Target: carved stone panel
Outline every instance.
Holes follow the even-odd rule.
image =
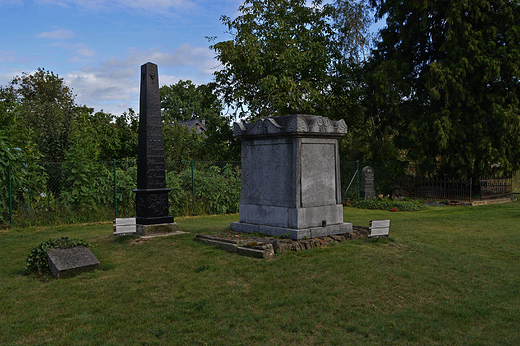
[[[362,169],[361,174],[361,189],[360,193],[361,197],[368,198],[374,198],[375,196],[374,181],[374,171],[372,167],[368,166],[367,166]]]
[[[302,140],[301,149],[301,207],[312,207],[336,204],[336,182],[337,178],[336,173],[336,146],[334,142],[325,140],[319,141]]]

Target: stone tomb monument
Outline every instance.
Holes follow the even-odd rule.
[[[374,172],[373,168],[369,166],[366,166],[362,169],[361,174],[361,189],[360,194],[362,198],[371,199],[371,198],[375,198],[374,181]]]
[[[168,199],[168,192],[171,190],[166,188],[164,152],[163,144],[158,69],[157,65],[149,62],[141,66],[140,106],[138,148],[138,158],[137,187],[134,191],[136,195],[136,234],[143,236],[177,232],[177,226],[172,216],[169,216]]]
[[[280,117],[267,118],[248,124],[234,123],[233,128],[234,135],[241,139],[242,157],[241,200],[239,207],[239,223],[231,223],[231,230],[250,233],[256,232],[269,235],[285,236],[295,240],[351,232],[352,224],[343,222],[343,206],[341,202],[338,139],[346,134],[347,126],[343,120],[334,123],[328,118],[311,115],[289,115]]]

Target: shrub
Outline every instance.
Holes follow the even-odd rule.
[[[351,204],[356,208],[365,209],[372,209],[385,210],[396,209],[400,211],[418,211],[423,210],[429,208],[426,204],[414,201],[395,201],[387,199],[381,199],[383,200],[375,199],[362,199]]]
[[[32,249],[27,259],[25,267],[25,273],[28,274],[32,272],[37,272],[39,275],[49,270],[48,260],[47,259],[50,248],[69,248],[81,245],[90,246],[89,243],[79,239],[70,238],[66,237],[60,237],[62,238],[51,240],[45,241],[36,247]]]

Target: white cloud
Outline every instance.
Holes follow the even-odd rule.
[[[4,51],[0,50],[0,63],[15,62],[16,58],[16,53],[11,51]]]
[[[35,36],[39,38],[50,39],[59,39],[57,40],[64,39],[69,39],[74,37],[75,36],[73,32],[69,30],[55,30],[57,31],[46,32],[40,33]]]
[[[67,73],[64,78],[68,86],[73,88],[74,93],[77,94],[76,100],[78,104],[84,104],[97,110],[103,109],[113,114],[120,114],[130,107],[138,111],[140,66],[147,62],[152,62],[158,65],[160,85],[168,85],[176,83],[181,79],[190,79],[195,83],[205,83],[209,81],[214,67],[217,63],[213,59],[213,54],[207,47],[194,47],[189,44],[184,44],[172,52],[164,52],[157,48],[145,50],[140,50],[133,48],[129,49],[124,57],[112,57],[96,66],[85,66],[80,70]]]
[[[90,10],[116,10],[121,8],[125,8],[133,10],[144,10],[156,13],[161,13],[166,14],[172,9],[187,9],[197,6],[195,2],[191,0],[37,0],[38,3],[48,5],[53,5],[69,7],[75,6]]]
[[[70,47],[75,50],[77,54],[81,57],[92,57],[96,55],[96,53],[94,50],[90,49],[88,45],[84,44],[76,44]]]

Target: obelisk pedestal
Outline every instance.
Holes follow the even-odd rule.
[[[177,232],[177,225],[169,214],[168,194],[170,190],[166,188],[165,169],[162,128],[158,71],[157,65],[149,62],[141,66],[140,106],[139,121],[138,156],[137,189],[133,190],[136,194],[136,233],[141,236]]]

